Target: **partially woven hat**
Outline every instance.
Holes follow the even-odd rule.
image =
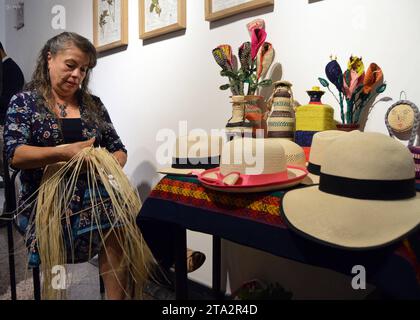
[[[212,169],[206,171],[198,175],[199,181],[206,187],[217,190],[227,192],[258,192],[281,189],[293,186],[298,184],[306,177],[307,173],[305,168],[297,166],[288,166],[284,148],[280,139],[265,139],[237,138],[223,145],[221,163],[220,168]]]
[[[371,249],[387,245],[402,239],[420,224],[420,194],[416,193],[414,163],[409,150],[399,142],[385,135],[377,133],[365,133],[354,131],[341,136],[331,143],[325,156],[321,169],[320,184],[304,188],[292,190],[285,194],[282,204],[282,214],[286,222],[292,229],[305,237],[327,245],[350,249]]]

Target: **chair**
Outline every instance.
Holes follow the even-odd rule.
[[[14,170],[9,167],[5,152],[3,152],[5,199],[5,210],[4,217],[8,219],[7,226],[8,249],[9,267],[10,278],[11,296],[11,300],[17,300],[16,279],[14,251],[13,224],[13,216],[17,208],[15,182],[20,170]],[[34,296],[34,300],[41,300],[40,270],[38,266],[32,269],[33,276]],[[101,298],[105,291],[103,280],[101,275],[99,273],[100,289]]]

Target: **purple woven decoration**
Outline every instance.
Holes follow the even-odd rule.
[[[410,146],[409,148],[413,156],[413,157],[415,164],[416,175],[416,179],[420,179],[420,147],[418,146]]]
[[[313,137],[318,131],[296,131],[295,134],[295,143],[296,143],[302,147],[311,147],[312,143]]]

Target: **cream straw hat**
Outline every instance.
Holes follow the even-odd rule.
[[[305,236],[329,245],[353,249],[369,249],[387,245],[404,237],[420,224],[420,195],[415,192],[415,176],[414,163],[409,150],[399,142],[385,135],[377,133],[365,133],[354,131],[338,138],[327,148],[321,169],[320,184],[287,192],[283,198],[282,211],[285,220],[292,229]]]
[[[287,188],[299,184],[307,174],[305,167],[293,166],[287,166],[287,161],[284,148],[280,139],[265,139],[237,138],[230,141],[223,146],[222,153],[221,164],[220,168],[208,170],[198,175],[199,180],[205,186],[209,188],[227,192],[259,192]]]
[[[202,135],[190,135],[177,137],[173,152],[172,165],[171,167],[159,169],[158,173],[174,175],[195,175],[207,169],[218,167],[220,164],[221,149],[223,145],[223,140],[221,136]]]
[[[302,147],[295,143],[287,139],[279,138],[267,138],[270,139],[275,139],[282,144],[283,147],[285,152],[286,160],[287,165],[291,165],[295,166],[306,167],[306,158],[305,153]]]
[[[308,170],[309,174],[302,183],[307,185],[318,184],[321,166],[324,160],[325,152],[328,146],[338,137],[348,133],[344,131],[332,130],[328,130],[319,132],[314,135],[313,140],[311,147],[308,166]]]

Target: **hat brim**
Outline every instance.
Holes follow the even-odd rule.
[[[270,181],[270,183],[258,183],[246,182],[247,179],[241,179],[234,185],[217,185],[208,183],[203,177],[208,176],[212,176],[216,175],[220,172],[220,168],[211,169],[203,172],[198,176],[199,181],[207,188],[215,190],[224,192],[237,193],[246,193],[261,192],[284,189],[298,185],[307,175],[306,169],[300,167],[294,166],[287,166],[286,174],[282,173],[278,174],[277,178],[274,176],[274,181]],[[252,177],[251,179],[247,181],[252,181]],[[249,178],[250,176],[246,176]]]
[[[391,201],[373,200],[362,200],[333,195],[320,191],[317,185],[289,191],[282,199],[281,213],[289,226],[303,236],[330,246],[356,250],[366,250],[386,246],[401,239],[416,228],[420,222],[420,192],[415,197],[408,199]]]
[[[168,168],[159,169],[157,172],[163,174],[171,175],[184,176],[196,176],[200,173],[204,172],[206,170],[204,169],[177,169],[168,167]]]
[[[301,184],[309,186],[317,184],[319,184],[320,177],[317,175],[313,174],[309,172],[307,176],[302,180]]]

